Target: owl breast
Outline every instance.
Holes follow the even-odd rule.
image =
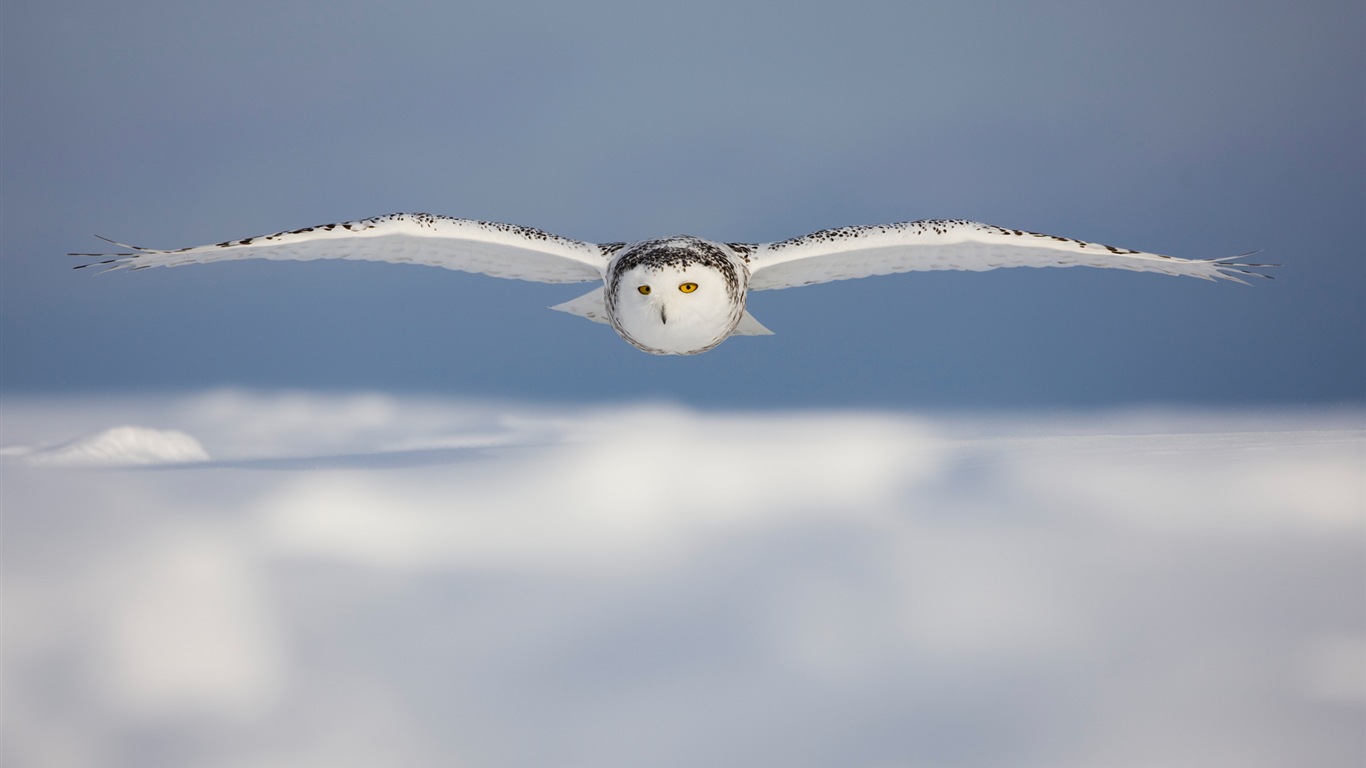
[[[712,349],[733,333],[743,314],[749,273],[743,257],[725,245],[693,237],[683,236],[635,243],[620,249],[609,266],[605,294],[609,321],[623,339],[640,349],[653,354],[692,355]]]

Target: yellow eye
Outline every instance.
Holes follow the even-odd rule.
[[[691,293],[698,289],[698,285],[693,282],[686,282],[679,285],[679,290],[684,293]]]
[[[640,294],[644,295],[648,295],[651,293],[651,289],[649,285],[640,285],[637,290]]]

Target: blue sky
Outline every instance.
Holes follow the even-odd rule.
[[[1358,2],[1057,2],[1037,3],[643,4],[263,2],[8,3],[3,7],[0,382],[5,391],[183,390],[212,386],[388,390],[571,401],[659,398],[712,406],[1054,407],[1151,403],[1309,404],[1366,399],[1366,273],[1358,231],[1366,210],[1366,13]],[[594,242],[683,233],[736,241],[770,241],[832,226],[937,217],[967,218],[1198,259],[1253,251],[1284,268],[1252,287],[1081,269],[904,275],[754,295],[749,308],[777,336],[734,339],[698,358],[653,358],[630,349],[607,328],[546,310],[582,288],[515,283],[417,267],[339,263],[246,263],[98,276],[72,270],[64,252],[96,249],[92,232],[155,247],[175,247],[402,210],[515,222]]]

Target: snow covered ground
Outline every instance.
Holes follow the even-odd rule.
[[[264,394],[224,391],[169,397],[9,398],[0,407],[3,522],[3,763],[7,766],[1143,766],[1357,766],[1366,750],[1366,415],[1361,409],[1240,412],[1148,410],[1075,415],[917,415],[888,412],[717,413],[664,405],[583,408],[366,395]]]

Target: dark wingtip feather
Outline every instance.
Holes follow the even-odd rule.
[[[116,245],[122,248],[130,249],[134,251],[143,252],[154,250],[140,246],[130,244],[114,240],[104,236],[96,234],[95,237],[111,244]],[[133,255],[131,254],[119,254],[122,255]]]

